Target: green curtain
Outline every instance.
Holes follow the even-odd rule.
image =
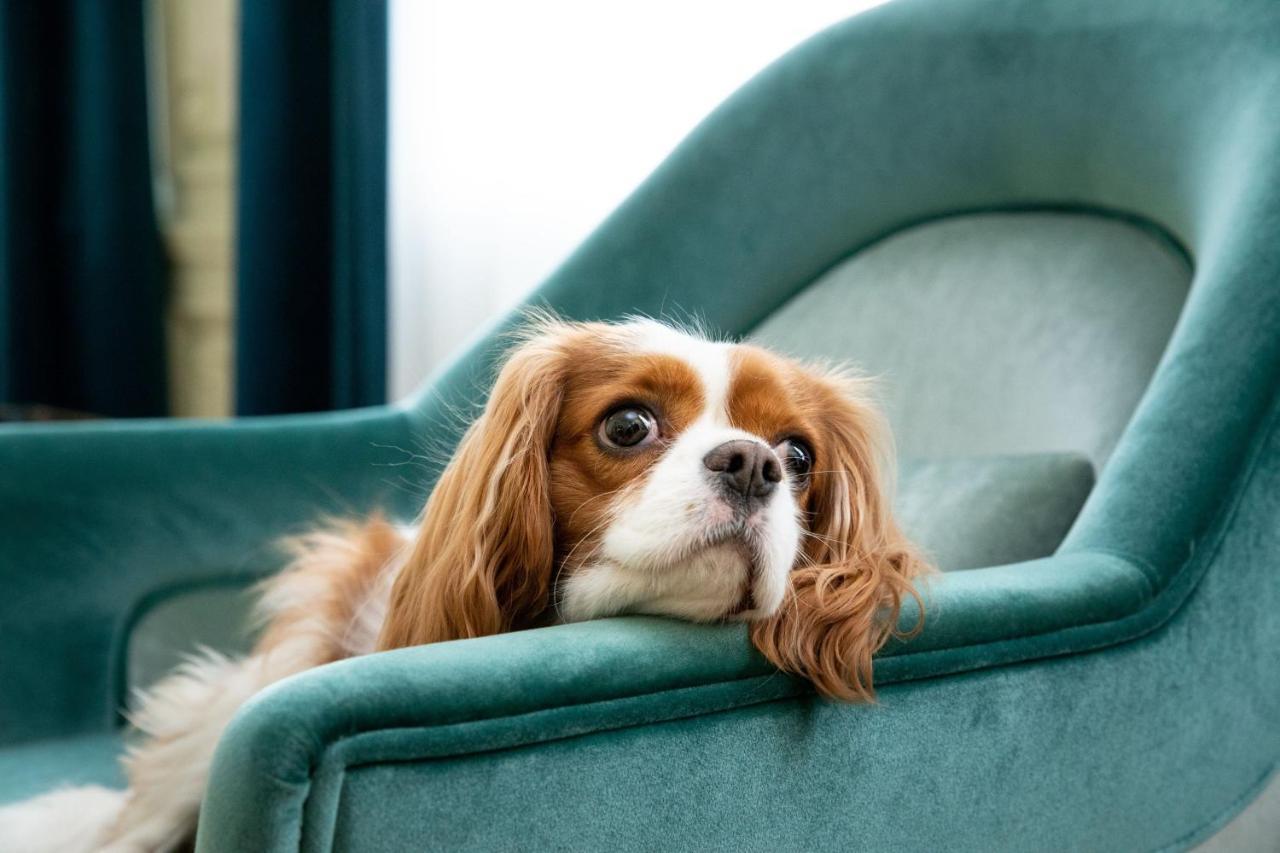
[[[164,261],[153,208],[148,145],[143,0],[42,0],[38,2],[0,1],[0,402],[45,404],[114,416],[161,415],[166,409],[163,315]]]
[[[255,0],[242,5],[237,249],[236,406],[239,414],[264,414],[354,407],[386,401],[386,79],[387,7],[384,0]]]

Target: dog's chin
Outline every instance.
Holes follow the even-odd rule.
[[[743,524],[726,523],[686,537],[672,536],[677,544],[668,543],[664,554],[638,553],[622,559],[618,554],[581,567],[561,582],[559,611],[568,622],[626,613],[669,616],[698,622],[743,621],[765,618],[776,612],[782,596],[768,593],[779,585],[767,582],[768,574],[786,570],[768,564],[768,542],[761,540],[760,531]]]
[[[752,590],[757,565],[754,548],[744,537],[721,535],[691,546],[681,558],[658,570],[652,598],[635,602],[633,612],[674,616],[694,621],[707,622],[750,618],[755,611]]]
[[[737,566],[737,575],[741,580],[741,591],[737,600],[727,605],[718,618],[727,620],[748,621],[770,617],[780,608],[782,597],[777,591],[781,585],[778,576],[785,579],[791,565],[779,566],[776,553],[766,527],[759,524],[736,521],[708,531],[699,551],[724,563]]]

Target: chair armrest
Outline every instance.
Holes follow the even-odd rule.
[[[403,462],[415,439],[411,413],[392,407],[338,414],[251,419],[216,423],[150,421],[0,429],[0,634],[0,743],[102,728],[114,719],[116,664],[129,621],[143,599],[164,590],[230,577],[250,579],[280,565],[272,541],[327,514],[363,513],[379,506],[409,512],[426,491],[426,482],[416,496],[394,482],[398,472],[378,466]]]
[[[213,762],[197,840],[197,850],[330,850],[348,769],[440,761],[589,734],[709,714],[808,692],[806,684],[777,672],[750,646],[744,624],[707,626],[647,617],[624,617],[406,649],[344,661],[299,674],[259,694],[242,708],[222,737]],[[1108,555],[1077,554],[935,578],[925,589],[930,617],[924,632],[911,642],[892,644],[876,663],[876,678],[883,685],[1096,647],[1142,629],[1134,624],[1151,600],[1147,578],[1125,561]],[[911,627],[917,611],[907,606],[901,625]]]
[[[345,769],[369,763],[440,759],[701,714],[766,701],[805,690],[803,684],[779,674],[752,650],[742,625],[705,626],[648,617],[625,617],[405,649],[344,661],[302,673],[268,689],[245,705],[224,733],[214,759],[197,837],[197,851],[329,849]]]

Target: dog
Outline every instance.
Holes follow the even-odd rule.
[[[895,524],[886,494],[891,456],[887,428],[869,398],[867,382],[847,372],[794,361],[752,345],[712,341],[696,333],[642,318],[617,324],[567,322],[545,316],[530,322],[501,369],[484,410],[468,429],[413,528],[398,527],[380,517],[339,524],[292,541],[293,562],[263,587],[258,608],[265,628],[252,653],[241,660],[204,652],[145,694],[130,722],[142,739],[123,758],[129,787],[125,792],[96,787],[61,789],[0,811],[0,849],[166,851],[191,840],[217,739],[238,708],[262,688],[308,668],[376,651],[630,613],[656,614],[703,622],[743,620],[758,651],[779,668],[807,679],[825,696],[845,700],[872,700],[872,656],[898,629],[900,607],[929,566]]]

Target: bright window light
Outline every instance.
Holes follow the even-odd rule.
[[[392,0],[390,20],[390,391],[395,398],[406,394],[475,330],[538,284],[673,148],[715,106],[760,69],[809,35],[884,0],[782,4],[763,0],[664,0],[636,5],[564,0],[542,3],[514,3],[495,0]]]

